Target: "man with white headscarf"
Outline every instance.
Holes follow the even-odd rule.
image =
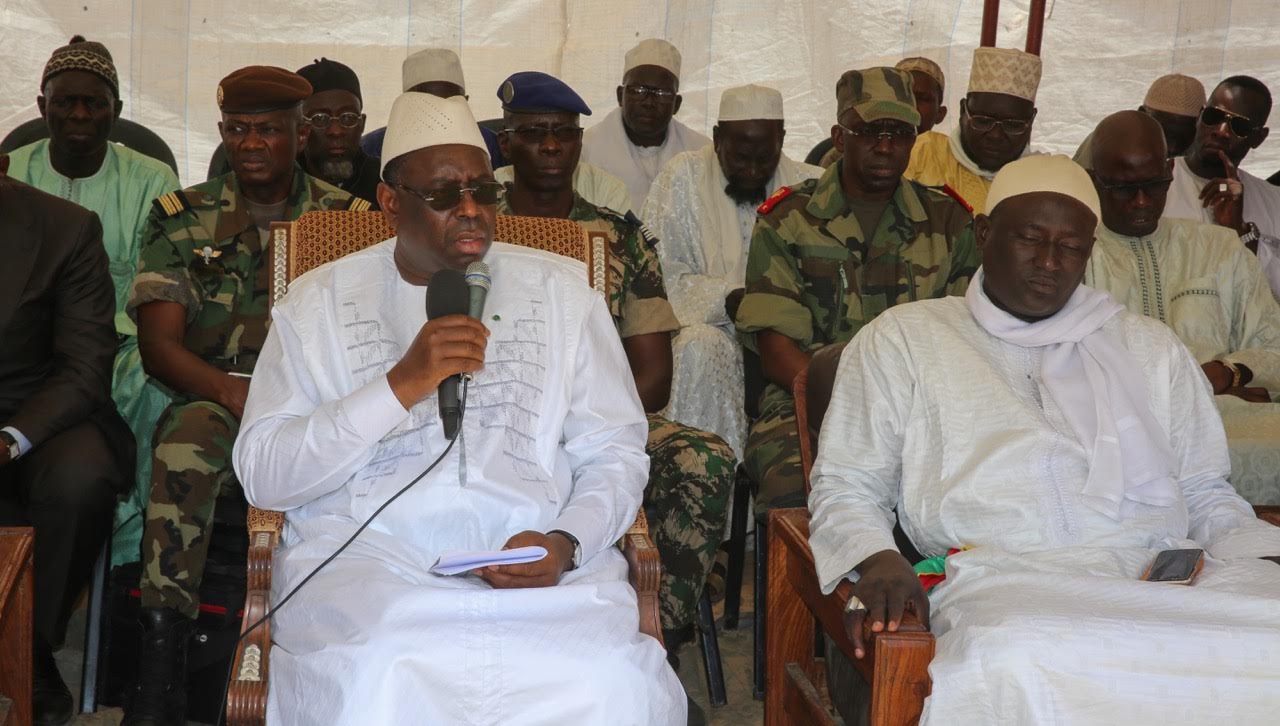
[[[821,176],[823,169],[789,159],[782,151],[784,132],[782,95],[774,88],[747,85],[728,89],[722,96],[712,145],[678,155],[667,164],[652,185],[640,217],[660,241],[658,249],[668,293],[681,326],[673,344],[674,365],[671,400],[664,414],[671,419],[721,435],[741,458],[745,430],[742,350],[733,326],[732,312],[743,295],[747,258],[758,205],[782,187]]]
[[[972,210],[983,210],[987,191],[995,174],[1006,164],[1030,153],[1030,138],[1037,111],[1035,103],[1042,70],[1041,60],[1038,56],[1013,49],[978,47],[974,51],[967,94],[960,104],[960,118],[957,127],[948,135],[932,131],[920,134],[915,143],[905,177],[929,186],[946,187]]]
[[[378,201],[399,236],[304,274],[273,309],[273,326],[257,365],[235,451],[235,466],[250,503],[286,512],[286,539],[276,559],[275,601],[309,575],[386,501],[421,474],[422,480],[403,494],[274,616],[269,722],[290,724],[445,723],[685,723],[687,701],[658,641],[639,632],[636,594],[628,583],[627,562],[614,544],[635,519],[646,479],[646,419],[634,387],[617,385],[629,375],[627,360],[603,299],[588,286],[580,262],[491,240],[501,186],[495,180],[466,100],[406,92],[392,105]],[[463,268],[483,258],[493,279],[482,320],[454,314],[427,319],[422,302],[436,272]],[[548,554],[536,562],[485,567],[466,576],[442,577],[431,566],[446,551],[485,551],[539,545]],[[450,445],[437,414],[437,388],[445,378],[469,373],[461,431]]]
[[[674,119],[683,101],[679,91],[679,79],[682,59],[679,50],[669,42],[659,39],[645,39],[625,55],[622,84],[616,88],[618,107],[584,134],[581,161],[604,170],[624,181],[631,198],[631,210],[642,209],[651,184],[663,167],[678,154],[706,147],[712,140]]]
[[[906,609],[913,609],[938,637],[922,723],[1264,723],[1280,709],[1280,530],[1259,520],[1225,480],[1229,469],[1223,428],[1199,364],[1164,324],[1125,310],[1106,294],[1081,285],[1101,213],[1089,175],[1065,156],[1037,156],[1010,163],[997,174],[975,226],[984,264],[965,296],[894,306],[862,329],[843,353],[814,468],[812,543],[819,581],[828,593],[845,577],[854,580],[847,621],[857,658],[864,652],[863,628],[896,630]],[[1139,580],[1159,551],[1179,548],[1206,549],[1204,568],[1192,587]],[[928,595],[892,535],[895,511],[906,537],[946,577]],[[833,664],[832,693],[840,689],[842,662]]]

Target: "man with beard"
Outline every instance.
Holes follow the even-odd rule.
[[[584,101],[563,82],[540,72],[523,72],[512,75],[499,89],[506,127],[500,135],[504,156],[513,162],[514,178],[496,211],[501,214],[567,218],[608,239],[610,278],[607,304],[614,321],[634,379],[618,379],[618,387],[636,389],[648,418],[649,479],[643,503],[664,568],[660,591],[661,618],[668,650],[673,654],[691,630],[696,608],[726,521],[726,507],[737,463],[732,451],[720,437],[658,416],[669,400],[672,371],[671,333],[680,328],[667,297],[659,261],[650,237],[633,216],[594,206],[575,191],[571,181],[583,146],[579,115],[590,112]]]
[[[760,417],[750,425],[743,461],[758,490],[756,501],[766,507],[795,506],[803,502],[803,484],[791,386],[796,375],[806,368],[813,352],[826,345],[847,341],[878,314],[899,303],[963,293],[977,265],[969,212],[950,196],[903,178],[920,118],[912,97],[910,72],[880,67],[846,72],[837,83],[838,121],[832,128],[833,141],[844,157],[816,179],[781,189],[760,206],[747,260],[745,293],[734,322],[745,345],[760,355],[768,385],[760,401]]]
[[[379,159],[365,153],[359,145],[366,119],[362,111],[362,98],[358,76],[347,66],[324,57],[296,71],[312,85],[313,93],[302,105],[303,118],[312,128],[299,161],[306,173],[330,183],[371,204],[377,210],[376,192],[379,181]]]
[[[1222,225],[1236,232],[1251,252],[1257,255],[1275,296],[1280,297],[1280,188],[1238,168],[1250,151],[1259,147],[1269,135],[1267,122],[1272,106],[1271,94],[1263,82],[1248,76],[1231,76],[1217,85],[1200,115],[1194,140],[1183,156],[1175,160],[1172,184],[1164,213],[1166,217],[1198,220]]]
[[[1280,308],[1256,259],[1229,228],[1202,222],[1161,217],[1170,183],[1171,160],[1166,159],[1160,125],[1150,117],[1137,111],[1123,111],[1103,119],[1094,135],[1092,176],[1101,201],[1102,221],[1084,279],[1091,286],[1107,292],[1132,312],[1157,319],[1170,326],[1192,353],[1210,383],[1225,426],[1232,460],[1231,482],[1246,499],[1256,504],[1280,504],[1280,468],[1275,466],[1280,428],[1280,404],[1271,404],[1271,392],[1280,390]]]
[[[141,615],[143,630],[138,691],[126,711],[126,725],[180,723],[185,709],[186,644],[199,608],[199,594],[217,500],[222,496],[243,502],[243,494],[230,466],[231,449],[242,415],[253,369],[267,332],[269,283],[268,243],[270,222],[292,220],[309,210],[368,210],[370,204],[303,172],[295,162],[310,128],[301,121],[300,103],[313,94],[309,83],[298,75],[277,67],[251,66],[233,72],[218,85],[219,129],[233,171],[194,187],[157,198],[147,222],[138,273],[131,290],[127,310],[137,320],[142,358],[148,373],[171,391],[176,401],[165,410],[149,440],[154,442],[152,478],[142,540]]]
[[[618,107],[583,136],[582,160],[619,178],[625,183],[631,198],[631,209],[642,209],[651,184],[663,167],[677,154],[700,149],[710,143],[709,139],[674,119],[683,99],[679,94],[680,52],[666,40],[648,39],[638,44],[625,55],[622,83],[616,90]]]
[[[782,151],[784,138],[783,99],[776,89],[748,84],[724,91],[711,146],[677,155],[654,180],[641,216],[661,241],[658,247],[665,283],[681,327],[673,344],[674,363],[671,400],[665,412],[669,418],[721,435],[740,457],[746,426],[743,404],[743,360],[731,317],[742,297],[748,251],[756,218],[756,207],[780,187],[794,185],[823,174],[820,168],[790,160]]]
[[[1042,70],[1041,60],[1038,56],[1012,49],[981,47],[974,50],[968,92],[960,105],[960,122],[950,135],[931,133],[923,135],[916,141],[905,177],[930,186],[947,186],[961,197],[971,209],[982,209],[992,177],[1004,165],[1028,153],[1032,126],[1037,112],[1035,101]]]

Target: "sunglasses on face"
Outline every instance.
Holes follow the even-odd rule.
[[[1226,122],[1230,130],[1236,137],[1245,138],[1255,131],[1255,125],[1246,117],[1231,113],[1217,107],[1207,106],[1200,112],[1200,122],[1209,127],[1217,127]]]
[[[305,119],[311,126],[323,130],[328,128],[334,120],[338,121],[339,125],[345,128],[354,128],[365,119],[365,115],[352,112],[347,112],[336,116],[325,113],[317,113],[307,117]]]
[[[584,129],[578,126],[564,125],[562,126],[523,126],[512,129],[505,129],[501,132],[514,135],[522,142],[529,145],[541,143],[549,133],[560,143],[571,143],[582,138]]]
[[[1149,197],[1166,194],[1171,185],[1172,177],[1165,177],[1157,179],[1133,183],[1100,183],[1101,188],[1117,200],[1126,201],[1133,199],[1140,190]]]
[[[667,102],[672,101],[677,94],[674,90],[666,89],[643,85],[628,85],[623,87],[626,94],[636,99],[642,99],[649,96],[660,102]]]
[[[482,205],[495,205],[506,191],[502,183],[495,181],[482,181],[466,186],[460,184],[427,191],[417,190],[401,184],[395,184],[394,187],[418,198],[435,211],[448,211],[461,203],[464,192],[470,194],[475,204]]]

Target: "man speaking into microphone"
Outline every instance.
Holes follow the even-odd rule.
[[[248,498],[255,506],[287,512],[286,535],[273,582],[277,601],[343,543],[386,500],[445,455],[418,483],[383,511],[343,554],[323,568],[274,618],[269,723],[611,723],[684,724],[686,700],[658,642],[638,632],[636,600],[621,553],[613,545],[636,517],[648,471],[645,416],[634,388],[616,385],[629,377],[628,364],[603,299],[588,287],[581,262],[491,241],[501,187],[494,179],[483,140],[465,100],[406,92],[392,106],[378,201],[398,236],[301,276],[273,311],[273,323],[255,372],[233,461]],[[440,270],[460,271],[483,259],[493,281],[480,320],[461,314],[427,314],[427,302]],[[532,563],[489,567],[451,578],[431,573],[432,564],[445,552],[493,550],[541,545],[548,555]],[[467,374],[457,438],[446,437],[438,403],[444,380]]]

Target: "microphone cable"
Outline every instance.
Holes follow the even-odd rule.
[[[282,598],[280,602],[268,608],[267,612],[242,633],[235,642],[232,652],[225,681],[217,724],[225,724],[228,695],[236,660],[235,655],[242,640],[276,614],[305,585],[326,566],[335,559],[353,543],[364,530],[368,528],[376,517],[429,473],[448,455],[461,432],[461,426],[465,416],[467,396],[471,376],[465,374],[462,378],[462,391],[458,431],[438,457],[419,474],[378,507],[344,543],[309,573]]]

